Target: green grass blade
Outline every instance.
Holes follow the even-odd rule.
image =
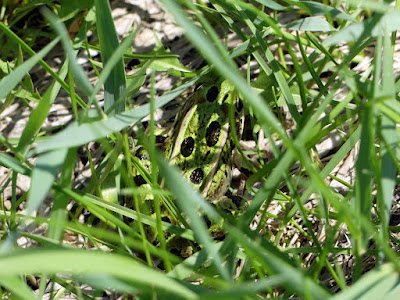
[[[153,289],[163,295],[168,295],[185,299],[197,299],[196,294],[177,281],[170,278],[163,273],[145,266],[125,256],[99,252],[57,249],[41,249],[40,251],[36,250],[28,250],[15,252],[9,255],[0,255],[0,278],[6,276],[20,276],[26,274],[39,274],[43,273],[52,274],[78,275],[87,274],[101,274],[115,278],[123,279],[132,285],[141,288],[142,292],[150,296]],[[102,289],[109,289],[108,284]]]
[[[103,69],[98,81],[91,95],[90,99],[95,99],[95,97],[101,89],[102,85],[110,87],[113,82],[110,78],[113,78],[123,56],[127,49],[132,45],[136,32],[132,32],[115,48],[110,57],[107,58],[107,63],[103,65]],[[126,110],[119,110],[124,102],[124,98],[126,94],[125,88],[123,88],[118,96],[120,98],[112,98],[114,99],[112,103],[107,104],[107,110],[105,107],[105,112],[107,113],[111,111],[115,114],[115,108],[119,107],[118,111],[122,112]]]
[[[355,22],[356,20],[353,16],[335,8],[322,3],[314,2],[310,1],[306,1],[290,0],[291,1],[286,1],[300,8],[309,14],[315,16],[325,16],[329,14],[332,18],[333,18]]]
[[[217,223],[221,218],[212,208],[210,204],[205,201],[181,175],[177,168],[168,164],[159,153],[157,156],[157,161],[162,175],[170,189],[176,197],[177,204],[183,211],[190,221],[190,225],[196,236],[198,241],[202,244],[208,253],[208,255],[219,272],[226,282],[231,283],[232,280],[226,267],[223,263],[223,261],[218,252],[216,244],[214,243],[209,235],[208,230],[204,221],[199,214],[200,207],[203,208],[210,219]]]
[[[0,276],[0,282],[1,286],[5,288],[13,294],[11,295],[18,297],[18,299],[37,300],[38,298],[34,296],[34,294],[31,289],[20,277],[16,276],[9,276],[5,275],[7,276]],[[1,298],[3,299],[7,299],[6,296],[5,298]],[[2,295],[3,297],[6,295]]]
[[[353,285],[347,290],[336,295],[331,299],[338,300],[344,300],[367,299],[396,299],[400,291],[400,287],[399,280],[400,282],[399,274],[393,269],[391,265],[385,265],[380,268],[373,270],[364,275],[360,280]]]
[[[50,110],[51,106],[53,102],[57,96],[60,90],[61,86],[58,82],[53,82],[44,94],[38,105],[32,112],[21,136],[19,143],[17,147],[17,151],[24,152],[27,147],[31,144],[35,136],[39,131],[46,119]],[[68,62],[65,62],[60,71],[59,77],[64,80],[66,76],[68,69]]]
[[[69,149],[65,148],[44,153],[40,155],[37,159],[36,164],[32,172],[31,187],[29,191],[27,203],[27,215],[31,215],[39,206],[46,197],[48,192],[54,183],[59,171],[65,160],[68,150]]]
[[[257,0],[255,1],[273,10],[288,10],[289,8],[285,6],[283,6],[279,4],[275,1],[269,0]]]
[[[111,14],[111,9],[108,0],[95,0],[97,24],[97,30],[99,38],[102,58],[103,60],[103,64],[106,65],[113,54],[113,53],[119,44],[118,38]],[[119,61],[115,65],[110,75],[104,85],[104,102],[105,100],[104,109],[107,112],[111,108],[118,99],[119,101],[116,105],[114,109],[110,114],[119,113],[125,111],[125,99],[119,100],[122,95],[123,95],[126,87],[125,69],[124,66],[123,56],[121,54]]]
[[[51,42],[47,45],[39,52],[37,54],[30,58],[17,68],[0,82],[0,100],[6,97],[17,85],[34,66],[59,42],[59,38],[57,38]]]
[[[319,17],[310,17],[294,21],[284,26],[284,28],[286,28],[292,30],[308,31],[319,32],[327,32],[334,31],[335,29],[331,27],[331,26],[326,20],[322,19]]]
[[[66,195],[62,193],[56,193],[54,197],[54,201],[53,205],[51,209],[51,216],[49,224],[47,236],[52,239],[61,241],[63,236],[64,231],[62,225],[66,220],[66,208],[70,198]],[[59,182],[60,187],[65,188],[71,187],[71,181],[75,165],[76,149],[73,148],[68,151],[63,164],[62,171]]]
[[[234,286],[227,289],[220,290],[217,292],[212,291],[199,295],[202,297],[199,299],[209,300],[213,299],[217,300],[226,299],[246,299],[245,296],[249,299],[256,299],[258,293],[266,292],[270,289],[274,288],[279,287],[283,280],[283,276],[277,275],[273,275],[266,278],[261,278],[254,282],[253,281],[245,282],[239,284]]]
[[[6,153],[0,153],[0,165],[8,169],[10,169],[18,173],[25,175],[29,175],[30,173],[30,171],[26,166],[22,165],[20,161]]]
[[[393,32],[400,29],[400,10],[396,10],[390,11],[383,15],[376,13],[372,18],[366,19],[361,22],[352,24],[345,28],[341,30],[336,34],[327,38],[324,42],[325,45],[335,45],[341,42],[347,42],[354,41],[358,39],[363,36],[368,37],[376,37],[380,35],[380,29],[379,22],[383,23],[388,25],[387,28],[389,32]]]
[[[75,51],[74,51],[67,31],[65,27],[62,23],[60,23],[56,16],[55,16],[47,9],[43,8],[41,12],[46,18],[50,23],[53,28],[57,33],[61,39],[64,49],[68,56],[69,62],[72,70],[75,77],[75,81],[85,95],[89,95],[93,92],[93,87],[90,83],[88,78],[85,74],[81,66],[77,63],[76,58]]]
[[[96,121],[92,123],[86,123],[78,126],[76,122],[63,131],[45,141],[39,143],[32,153],[32,154],[61,148],[78,146],[106,137],[113,132],[117,132],[135,123],[150,113],[150,104],[146,104],[138,108],[133,109],[117,115],[105,120]],[[161,107],[175,98],[193,84],[198,78],[195,78],[182,85],[178,88],[160,97],[156,101],[156,108]]]
[[[396,123],[386,116],[382,114],[381,121],[381,125],[378,129],[378,133],[385,140],[381,148],[381,180],[380,197],[378,199],[380,207],[381,233],[384,241],[389,239],[388,227],[389,223],[390,213],[392,206],[394,191],[396,183],[396,177],[398,161],[394,161],[389,152],[396,152],[400,139],[399,135],[396,129]],[[384,34],[383,41],[382,58],[383,62],[382,67],[382,92],[380,93],[384,99],[388,98],[394,100],[396,95],[395,86],[395,82],[393,66],[393,55],[391,42],[387,24],[383,25]]]
[[[309,293],[311,293],[313,299],[326,299],[326,297],[330,296],[330,293],[320,286],[310,278],[305,275],[301,269],[294,264],[290,262],[290,258],[273,245],[270,241],[264,240],[260,243],[255,241],[233,226],[229,226],[228,230],[232,238],[246,250],[249,259],[255,260],[262,265],[265,269],[274,274],[280,275],[282,280],[280,284],[290,291],[294,291],[295,293],[303,298]]]

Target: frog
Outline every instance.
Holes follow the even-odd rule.
[[[173,125],[167,132],[167,137],[158,135],[157,140],[163,141],[161,149],[169,162],[182,170],[182,175],[194,188],[198,190],[205,199],[221,210],[233,215],[238,215],[245,206],[245,201],[236,197],[229,198],[225,196],[231,183],[232,175],[232,152],[235,146],[232,136],[232,131],[235,130],[236,136],[240,138],[243,130],[244,122],[244,109],[234,85],[227,80],[219,81],[209,81],[201,82],[195,89],[191,98],[185,102],[177,114]],[[182,238],[173,235],[167,238],[167,249],[186,257],[192,253],[192,245]],[[220,224],[209,224],[209,230],[212,237],[221,238],[225,234],[221,228]],[[230,127],[229,116],[229,106],[234,106],[234,112],[235,128]],[[146,157],[146,152],[142,150],[137,153],[140,158]],[[149,162],[144,159],[144,167],[149,170]],[[144,183],[143,179],[137,182]]]

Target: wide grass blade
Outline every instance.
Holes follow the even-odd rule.
[[[310,31],[319,32],[327,32],[334,31],[335,29],[331,27],[331,25],[325,20],[318,17],[310,17],[299,20],[297,20],[286,25],[283,27],[292,30]]]
[[[32,176],[31,187],[29,191],[27,205],[27,215],[31,215],[39,206],[46,197],[48,192],[54,183],[59,171],[64,162],[69,148],[64,148],[47,152],[40,155],[37,159],[36,164],[32,172]]]
[[[380,268],[369,272],[367,274],[347,290],[336,295],[331,299],[340,300],[372,299],[396,299],[400,292],[400,278],[398,272],[394,270],[391,265],[384,265]]]
[[[15,252],[9,255],[0,255],[0,278],[19,276],[26,274],[64,274],[70,276],[74,276],[102,274],[106,276],[110,276],[110,279],[117,278],[122,278],[132,285],[140,288],[142,293],[149,295],[154,291],[158,292],[162,295],[168,295],[185,299],[197,299],[196,294],[182,284],[170,278],[163,273],[145,266],[127,257],[115,254],[77,250],[51,249],[41,249],[40,251],[36,250],[28,250]],[[104,282],[104,289],[110,288],[106,282]]]
[[[341,30],[336,34],[327,38],[324,42],[324,45],[328,46],[337,44],[340,42],[349,42],[354,41],[358,39],[363,36],[373,37],[377,37],[380,33],[380,29],[379,22],[382,22],[383,24],[387,24],[387,28],[389,32],[396,31],[400,29],[400,10],[393,10],[395,11],[390,11],[383,15],[376,13],[374,17],[363,20],[362,22],[354,23],[345,28]]]
[[[32,152],[32,154],[61,148],[78,146],[106,137],[112,133],[117,132],[129,126],[134,124],[150,113],[150,104],[146,104],[138,108],[132,109],[104,120],[96,121],[79,125],[75,123],[56,135],[38,144],[38,145]],[[155,106],[156,108],[161,107],[175,98],[193,84],[199,78],[194,78],[181,86],[158,98]]]
[[[96,15],[97,23],[97,29],[100,45],[101,53],[104,65],[108,64],[108,61],[119,44],[118,38],[112,17],[109,2],[106,0],[95,0]],[[111,115],[125,111],[125,99],[121,97],[124,93],[126,86],[125,70],[123,56],[121,56],[119,60],[115,65],[110,75],[104,85],[104,110],[107,112],[115,103],[115,108],[109,114]]]
[[[11,276],[8,275],[4,276],[0,276],[0,282],[1,286],[5,288],[10,292],[11,292],[14,297],[18,297],[18,299],[34,300],[38,300],[39,298],[34,295],[31,290],[22,279],[18,276]],[[7,300],[6,295],[2,294],[2,297],[6,298]]]
[[[377,179],[381,181],[380,192],[378,199],[380,207],[381,231],[383,240],[389,240],[389,235],[388,228],[390,216],[390,212],[392,208],[393,198],[396,182],[397,166],[399,162],[393,153],[399,153],[398,146],[400,141],[400,137],[396,129],[396,123],[384,114],[381,117],[381,124],[378,130],[378,134],[382,137],[383,141],[381,148],[381,176]],[[395,100],[396,93],[395,88],[395,82],[393,66],[393,57],[391,39],[387,28],[387,24],[382,25],[383,35],[382,64],[382,89],[379,94],[384,99],[388,99]]]
[[[286,1],[300,8],[309,14],[315,16],[325,16],[329,15],[331,18],[345,20],[350,21],[354,21],[355,23],[356,19],[353,16],[346,13],[342,11],[328,5],[321,3],[309,1],[305,1],[292,0],[288,1]]]

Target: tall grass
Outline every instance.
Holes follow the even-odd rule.
[[[393,298],[399,290],[398,229],[392,216],[397,208],[397,172],[399,168],[399,134],[397,128],[400,118],[398,70],[394,69],[400,12],[398,2],[284,1],[211,1],[210,6],[201,2],[165,0],[159,1],[185,31],[185,36],[207,63],[201,70],[192,70],[182,65],[175,54],[159,49],[150,55],[132,54],[131,45],[140,28],[135,28],[120,42],[115,29],[108,0],[89,1],[33,1],[19,7],[3,1],[0,26],[0,37],[2,42],[0,94],[2,115],[15,104],[24,105],[30,117],[18,138],[0,134],[2,166],[0,228],[0,292],[3,298],[38,299],[49,292],[51,299],[62,299],[67,293],[83,299],[101,296],[104,291],[140,298],[209,299],[249,299],[265,297],[319,299],[334,297],[342,299]],[[243,152],[244,164],[253,169],[246,181],[247,208],[236,220],[208,202],[183,179],[179,170],[168,163],[155,147],[153,112],[184,93],[192,93],[193,84],[212,73],[235,84],[246,108],[247,128],[256,146]],[[72,123],[55,134],[43,125],[62,88],[70,96]],[[77,54],[90,48],[101,51],[101,62],[91,61],[92,67],[100,70],[94,86],[77,60]],[[41,27],[31,33],[20,29],[21,15],[38,14],[36,7],[41,7],[40,16],[53,32]],[[193,247],[195,252],[187,258],[169,253],[166,239],[172,234]],[[77,167],[78,149],[84,149],[91,174],[84,187],[77,189]],[[139,195],[150,192],[134,185],[135,173],[148,180],[154,199],[154,214],[148,213]],[[37,64],[47,71],[53,81],[39,94],[29,73]],[[162,96],[155,93],[155,73],[178,77],[178,83]],[[65,50],[66,60],[56,73],[43,59],[57,47]],[[129,101],[145,83],[147,74],[150,87],[149,103],[137,107]],[[213,239],[204,220],[205,216],[211,221],[222,226],[227,235],[221,242]],[[142,145],[150,152],[151,174],[139,164],[135,151]],[[81,28],[72,40],[61,19],[66,23],[83,16]],[[134,130],[147,115],[151,115],[150,138],[145,138],[142,131]],[[130,58],[141,58],[134,75],[127,78],[124,65]],[[336,173],[354,156],[354,176],[341,177]],[[318,152],[319,146],[333,135],[336,142],[328,156]],[[18,186],[21,175],[30,179],[30,191],[21,193]],[[46,199],[53,200],[48,214],[38,214]],[[103,155],[92,157],[91,142],[100,146]],[[241,40],[233,47],[229,47],[228,32]],[[39,47],[39,37],[52,37],[45,47]],[[95,98],[104,90],[104,110]],[[173,222],[166,222],[161,214],[166,207]],[[244,72],[237,67],[238,58],[245,59]],[[372,58],[370,65],[363,71],[359,64]],[[88,42],[89,28],[99,39]],[[149,238],[149,231],[157,234],[157,243]],[[81,220],[83,211],[89,212],[91,217]],[[28,285],[39,278],[41,283],[34,287]],[[284,21],[289,14],[293,21]]]

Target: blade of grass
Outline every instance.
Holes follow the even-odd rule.
[[[22,49],[32,56],[36,55],[35,51],[33,50],[22,40],[13,32],[6,26],[1,22],[0,23],[0,29],[4,31],[7,35],[10,38],[16,41],[17,44],[21,46]],[[64,81],[60,78],[58,76],[56,72],[42,59],[41,58],[38,62],[63,88],[67,91],[69,91],[71,87]],[[77,99],[82,107],[86,107],[85,103],[81,98],[77,96]]]
[[[185,299],[197,299],[197,295],[187,287],[177,281],[170,278],[162,272],[147,267],[138,263],[127,257],[115,254],[89,251],[56,249],[41,249],[40,251],[36,250],[17,251],[11,254],[0,256],[0,278],[6,276],[20,276],[26,274],[39,274],[44,272],[50,274],[59,274],[61,273],[73,275],[90,274],[101,274],[109,276],[111,278],[120,278],[128,281],[131,285],[143,288],[142,292],[150,296],[153,289],[163,295],[168,295]],[[108,289],[108,285],[102,287]]]
[[[198,211],[200,207],[205,208],[207,213],[211,220],[216,221],[215,223],[218,224],[221,218],[212,208],[210,204],[203,199],[197,191],[195,191],[183,177],[175,166],[171,166],[164,160],[163,156],[157,153],[156,156],[157,162],[159,166],[161,175],[162,175],[171,191],[176,195],[176,200],[178,205],[186,215],[190,221],[190,225],[198,241],[203,245],[217,270],[223,278],[228,284],[232,284],[232,279],[218,252],[216,245],[209,235],[207,227],[204,221],[199,214]]]
[[[91,123],[86,123],[78,126],[75,122],[66,129],[52,137],[38,144],[38,145],[31,153],[31,155],[42,152],[61,148],[78,146],[106,137],[113,132],[117,132],[135,123],[150,113],[150,104],[145,104],[138,108],[133,109],[117,115],[105,120],[96,121]],[[196,77],[181,86],[158,98],[156,102],[155,108],[159,108],[174,99],[197,81],[198,77]]]
[[[26,148],[31,145],[33,140],[35,136],[39,131],[48,116],[51,106],[53,102],[57,96],[60,90],[61,86],[58,82],[53,82],[48,89],[47,89],[37,107],[33,110],[25,127],[21,135],[16,151],[25,152]],[[60,68],[59,77],[63,80],[65,79],[68,69],[68,62],[65,62],[61,69]]]
[[[54,202],[51,211],[50,224],[49,222],[48,232],[47,236],[52,239],[62,241],[64,230],[61,224],[66,220],[66,209],[69,199],[65,194],[60,193],[56,193],[54,197]],[[66,188],[71,186],[71,181],[75,165],[76,149],[73,148],[69,149],[64,161],[60,178],[59,182],[60,186]]]
[[[90,96],[90,104],[95,98],[95,97],[101,89],[102,85],[107,86],[107,88],[111,88],[110,86],[115,83],[111,80],[110,82],[110,78],[113,78],[123,55],[132,44],[133,40],[137,33],[137,31],[133,31],[115,48],[113,50],[112,54],[107,58],[107,62],[103,65],[103,69],[98,81]],[[118,107],[118,112],[125,112],[125,104],[126,90],[124,85],[124,88],[118,88],[119,92],[114,95],[111,95],[109,90],[108,95],[112,96],[112,104],[111,102],[107,104],[107,109],[105,105],[105,111],[107,115],[110,110],[114,112],[110,115],[114,115],[117,111],[113,109]],[[122,103],[124,106],[124,110],[119,110],[122,108]],[[120,98],[115,98],[116,95]],[[144,68],[144,73],[146,70]],[[115,81],[116,79],[112,79]]]
[[[5,275],[7,276],[1,276],[0,278],[0,282],[1,286],[6,288],[6,289],[12,293],[12,295],[18,297],[19,299],[36,300],[40,298],[35,297],[33,293],[31,288],[18,276],[9,276]]]
[[[354,22],[357,20],[351,15],[347,14],[347,13],[322,3],[313,2],[309,1],[300,1],[290,0],[292,1],[287,1],[287,2],[297,6],[302,9],[309,14],[315,16],[325,16],[329,14],[332,18],[340,19]]]
[[[382,47],[382,36],[379,36],[377,42],[377,50],[374,62],[374,67],[373,90],[368,92],[368,100],[363,105],[361,114],[362,124],[359,154],[356,163],[356,177],[354,187],[354,197],[352,200],[356,216],[362,216],[370,218],[371,214],[372,198],[372,186],[373,174],[375,173],[374,166],[376,162],[375,156],[376,156],[374,141],[375,139],[375,119],[376,101],[378,97],[379,89],[379,80],[381,71]],[[356,255],[359,259],[357,266],[356,278],[360,276],[361,252],[367,247],[369,237],[362,228],[361,234],[358,238],[354,238]]]
[[[46,197],[48,192],[52,186],[61,167],[63,165],[68,152],[67,148],[55,150],[41,154],[37,159],[36,164],[32,171],[31,181],[31,185],[28,196],[27,203],[27,210],[26,214],[31,215],[39,206]]]
[[[289,256],[280,252],[269,240],[262,240],[260,244],[241,232],[237,227],[227,225],[226,228],[234,240],[244,248],[249,258],[250,259],[255,260],[268,270],[274,274],[278,274],[282,278],[280,285],[284,287],[288,290],[294,292],[298,295],[303,298],[310,293],[311,299],[325,299],[330,296],[329,292],[309,278],[296,266],[290,262]]]
[[[266,278],[261,278],[256,281],[243,282],[228,289],[220,290],[216,292],[214,291],[209,291],[204,293],[200,295],[200,299],[209,300],[213,299],[217,300],[224,299],[241,299],[246,297],[250,299],[255,299],[258,293],[266,292],[271,289],[279,286],[283,280],[284,276],[278,275],[273,275]]]
[[[396,123],[391,120],[386,116],[382,114],[381,121],[381,125],[378,129],[378,134],[385,140],[381,148],[381,177],[380,179],[381,183],[378,195],[378,204],[380,208],[379,212],[381,223],[381,229],[382,239],[389,241],[389,233],[388,229],[390,212],[392,207],[393,197],[396,181],[396,176],[397,170],[395,165],[399,163],[393,160],[389,151],[396,151],[397,147],[396,146],[399,142],[399,136],[396,130]],[[382,72],[382,89],[380,94],[384,98],[390,98],[395,99],[396,94],[395,89],[392,45],[386,22],[384,25],[383,48],[383,53],[382,57],[383,61]],[[381,253],[381,257],[383,260],[383,253]],[[387,147],[391,147],[388,151]]]
[[[51,13],[49,9],[42,7],[41,12],[50,23],[53,28],[57,33],[61,39],[65,51],[66,51],[71,68],[75,76],[75,80],[76,84],[80,87],[81,91],[87,95],[91,94],[93,90],[93,86],[90,83],[88,78],[85,74],[81,66],[77,63],[76,58],[75,51],[74,51],[67,31],[64,25],[60,23],[56,16]]]
[[[112,17],[109,1],[105,0],[95,0],[96,15],[97,21],[97,31],[99,39],[102,59],[104,65],[106,65],[116,49],[119,45],[118,37],[116,31]],[[125,69],[124,66],[123,55],[121,55],[112,70],[104,85],[104,109],[108,115],[113,115],[125,111],[125,99],[119,99],[123,94],[126,87]],[[109,112],[110,107],[115,106],[113,105],[118,101],[113,110]]]
[[[4,98],[10,93],[32,68],[58,43],[60,39],[58,37],[47,45],[39,52],[30,58],[17,68],[0,82],[0,99]]]
[[[338,300],[373,299],[396,299],[400,290],[399,281],[399,276],[397,272],[393,269],[391,265],[387,264],[380,267],[382,268],[372,270],[365,275],[357,282],[348,289],[340,293],[335,295],[332,299]]]
[[[26,166],[22,165],[20,161],[6,153],[0,153],[0,165],[8,169],[10,169],[18,173],[25,175],[29,175],[30,173],[30,171]]]

